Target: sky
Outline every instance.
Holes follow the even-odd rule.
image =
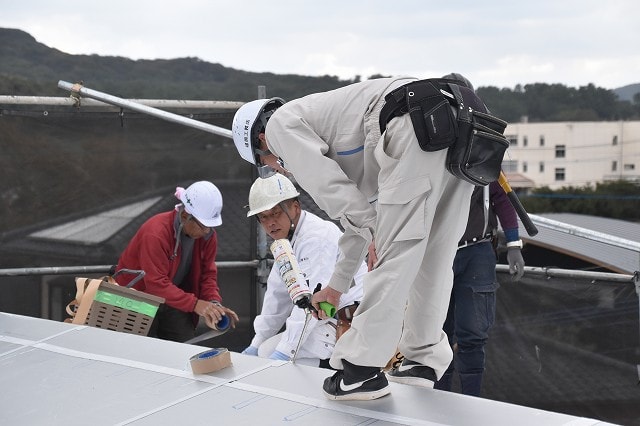
[[[140,59],[170,59],[191,57],[245,71],[314,76],[331,75],[341,79],[366,78],[375,74],[423,78],[438,77],[451,72],[463,73],[476,86],[507,88],[534,83],[561,84],[575,88],[591,84],[608,90],[640,82],[640,0],[486,0],[480,1],[384,0],[269,0],[186,0],[176,1],[154,0],[0,0],[0,28],[15,28],[30,33],[38,42],[70,54],[92,54]]]

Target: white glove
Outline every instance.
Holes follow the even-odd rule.
[[[509,267],[509,272],[512,276],[512,281],[519,281],[522,276],[523,276],[525,263],[521,253],[521,249],[518,247],[509,247],[507,251],[507,259]]]

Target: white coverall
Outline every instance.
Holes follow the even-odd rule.
[[[364,279],[365,297],[357,310],[351,327],[336,344],[330,363],[333,368],[343,369],[343,358],[356,365],[384,367],[397,348],[410,360],[432,367],[440,378],[451,361],[452,353],[443,329],[453,280],[452,267],[457,245],[467,224],[472,185],[454,177],[445,168],[446,150],[427,152],[420,149],[408,114],[392,119],[381,136],[379,126],[379,116],[386,93],[416,78],[384,78],[365,81],[327,92],[314,94],[286,103],[275,112],[266,125],[267,145],[279,157],[298,182],[330,217],[339,220],[345,230],[339,245],[345,256],[338,263],[328,285],[341,292],[346,292],[353,275],[366,255],[370,240],[375,239],[378,264]]]
[[[250,345],[259,349],[259,356],[269,357],[274,349],[293,358],[306,319],[304,310],[293,305],[285,284],[276,268],[272,268],[267,281],[267,287],[261,312],[254,320],[254,329],[256,334]],[[308,281],[312,292],[320,282],[324,287],[329,280],[340,255],[338,241],[343,232],[332,222],[324,220],[313,214],[303,210],[291,241],[294,254],[302,272]],[[314,359],[312,365],[318,366],[319,360],[327,359],[331,356],[336,340],[336,319],[318,320],[311,317],[296,360],[304,364],[304,359]],[[339,308],[350,305],[363,298],[362,279],[367,270],[366,264],[362,263],[354,278],[355,285],[342,295]],[[268,344],[268,349],[263,349],[265,341],[278,333],[286,321],[286,330],[276,337],[278,345]]]

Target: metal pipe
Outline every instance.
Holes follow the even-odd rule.
[[[192,109],[226,110],[235,111],[245,102],[219,101],[189,100],[141,99],[131,99],[128,101],[155,108]],[[0,95],[0,105],[28,105],[51,106],[76,106],[78,101],[77,98],[69,97],[21,96]],[[119,110],[117,106],[97,100],[88,98],[82,102],[82,106],[87,107],[106,107],[115,111]]]
[[[81,96],[98,100],[110,104],[115,105],[135,111],[153,116],[164,120],[180,124],[232,139],[233,138],[232,131],[200,121],[192,119],[135,102],[83,87],[81,84],[74,84],[60,80],[57,87],[64,89]]]
[[[587,271],[540,267],[529,267],[525,266],[525,275],[539,275],[549,277],[574,278],[585,279],[596,281],[621,282],[634,282],[635,278],[635,275]],[[496,267],[496,272],[501,273],[509,273],[509,265],[499,264]]]
[[[0,269],[0,276],[19,276],[42,275],[57,275],[78,274],[109,273],[113,265],[95,265],[91,266],[75,266],[53,267],[14,268]]]
[[[586,238],[595,241],[640,252],[640,243],[622,238],[580,227],[549,219],[536,215],[530,214],[532,221],[537,225],[569,234]]]
[[[62,275],[85,274],[108,274],[115,267],[112,265],[94,265],[92,266],[76,266],[54,267],[17,268],[5,269],[0,269],[0,277],[5,276],[19,276],[42,275]],[[258,259],[251,261],[224,261],[216,262],[217,267],[221,269],[242,268],[247,267],[256,268],[259,263]]]
[[[93,273],[109,273],[114,267],[114,265],[94,265],[90,266],[72,266],[0,269],[0,276],[52,275],[63,275]],[[635,282],[636,275],[574,270],[561,269],[557,268],[533,267],[527,267],[525,267],[525,274],[542,275],[556,277],[581,278],[596,280],[619,282]],[[220,261],[215,264],[221,269],[242,268],[247,267],[256,268],[263,263],[269,266],[274,262],[270,259],[266,262],[257,260],[247,261]],[[509,273],[509,266],[500,264],[496,266],[496,271],[502,273]]]

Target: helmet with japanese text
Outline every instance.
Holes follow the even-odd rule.
[[[264,132],[267,122],[273,113],[286,102],[282,98],[275,98],[254,100],[245,104],[237,110],[233,120],[232,127],[233,140],[236,148],[243,159],[257,166],[261,166],[256,156],[256,150],[260,150],[260,145],[259,134]]]

